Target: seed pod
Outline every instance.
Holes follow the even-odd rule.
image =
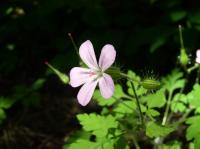
[[[155,90],[160,88],[161,84],[158,80],[151,78],[146,78],[148,79],[143,79],[145,80],[141,81],[140,85],[141,85],[146,89],[151,90]]]

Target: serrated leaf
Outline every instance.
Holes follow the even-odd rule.
[[[114,93],[112,97],[108,99],[103,98],[99,90],[96,90],[94,93],[93,98],[97,100],[98,104],[98,105],[103,106],[109,106],[113,104],[118,100],[121,98],[126,98],[127,96],[123,91],[122,87],[118,84],[116,86],[115,84],[115,89]]]
[[[156,92],[157,93],[146,95],[148,96],[143,97],[143,99],[147,102],[147,106],[150,108],[159,107],[163,107],[165,105],[166,101],[165,94],[164,95],[164,90],[160,90]]]
[[[84,127],[82,128],[86,131],[92,131],[92,134],[97,135],[95,136],[103,137],[107,135],[108,134],[108,130],[111,128],[116,128],[118,127],[118,123],[113,116],[109,115],[107,116],[103,116],[92,113],[93,114],[78,114],[77,117],[80,122],[80,124]]]
[[[184,112],[186,109],[186,105],[184,104],[187,104],[187,99],[186,95],[178,93],[173,97],[173,99],[171,103],[171,110],[174,112]]]
[[[163,87],[169,91],[171,93],[175,90],[183,87],[185,83],[185,79],[181,78],[183,77],[183,73],[178,70],[173,70],[172,73],[165,78],[162,79],[162,81],[164,85]]]
[[[126,114],[130,114],[134,112],[137,108],[137,106],[135,102],[131,101],[123,101],[117,105],[113,110],[116,114],[117,117],[122,117],[126,115]]]
[[[187,128],[186,132],[186,136],[187,140],[191,140],[194,139],[194,148],[196,149],[200,148],[200,138],[199,140],[200,136],[200,131],[199,127],[200,121],[200,116],[195,116],[191,117],[186,120],[186,124],[187,124],[191,125]]]
[[[139,83],[141,80],[141,78],[140,77],[136,75],[137,74],[132,71],[130,69],[127,74],[128,76],[134,80],[135,80],[133,83],[134,85],[138,96],[142,95],[147,93],[147,89],[143,88]],[[134,95],[133,90],[131,86],[131,82],[129,81],[127,81],[128,91],[129,95],[135,96]]]
[[[156,137],[160,137],[165,136],[172,132],[174,129],[175,128],[170,127],[162,126],[155,123],[151,121],[152,122],[148,122],[146,126],[146,135],[150,137],[151,138]]]
[[[97,145],[97,143],[82,139],[80,139],[75,142],[69,145],[67,145],[63,146],[63,149],[96,149]]]
[[[199,84],[195,84],[193,87],[193,89],[190,93],[189,92],[187,96],[189,104],[195,107],[196,108],[200,107],[200,85]]]
[[[155,117],[160,115],[160,114],[157,110],[153,109],[147,109],[146,114],[151,118]]]

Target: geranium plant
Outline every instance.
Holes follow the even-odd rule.
[[[106,44],[102,49],[98,64],[97,61],[92,43],[88,40],[82,43],[78,51],[81,61],[86,64],[84,66],[72,68],[69,76],[70,84],[73,88],[81,86],[77,96],[78,103],[86,107],[90,101],[95,102],[101,107],[101,113],[86,113],[77,115],[77,119],[81,125],[82,129],[76,132],[66,139],[66,143],[62,149],[129,149],[133,148],[140,149],[152,148],[157,149],[179,149],[183,148],[196,149],[200,149],[200,131],[199,127],[200,119],[200,96],[199,73],[200,69],[199,62],[200,57],[198,49],[196,53],[196,58],[192,59],[192,64],[188,64],[189,58],[185,48],[184,49],[182,34],[182,29],[179,25],[180,40],[181,44],[179,61],[180,63],[179,68],[176,68],[168,75],[159,79],[153,76],[141,77],[132,70],[122,71],[118,68],[111,66],[115,61],[116,55],[119,56],[116,49],[110,44]],[[126,82],[126,86],[121,84],[114,79],[118,76],[117,80],[122,79]],[[189,79],[191,74],[196,76],[195,81]],[[192,87],[188,87],[189,80],[192,85]]]

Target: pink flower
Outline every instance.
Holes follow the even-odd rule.
[[[196,53],[196,62],[200,64],[200,49],[198,49]]]
[[[77,67],[72,68],[70,72],[70,83],[72,87],[77,87],[81,85],[83,85],[79,91],[78,95],[77,96],[78,101],[82,106],[86,106],[89,102],[91,99],[95,89],[98,83],[100,90],[101,94],[105,99],[109,98],[113,95],[114,89],[114,83],[110,75],[106,74],[105,71],[106,70],[114,63],[116,55],[116,52],[113,46],[109,44],[106,44],[102,49],[99,60],[99,64],[97,62],[92,43],[88,40],[83,43],[82,44],[79,49],[79,53],[80,57],[82,60],[89,68],[85,68]]]

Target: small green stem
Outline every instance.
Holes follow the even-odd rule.
[[[133,92],[136,100],[136,103],[138,107],[140,115],[140,119],[143,126],[145,126],[144,119],[141,109],[138,96],[137,95],[134,85],[132,81],[130,81]]]
[[[162,125],[165,125],[167,121],[169,110],[172,98],[172,92],[170,92],[169,95],[167,102],[166,108],[164,114],[162,122]]]
[[[195,65],[187,69],[187,71],[189,74],[196,69],[199,68],[199,64],[195,64]]]
[[[68,33],[68,35],[73,45],[73,46],[79,56],[79,51],[77,46],[76,45],[74,40],[71,34],[72,33]]]
[[[139,83],[141,82],[137,80],[133,78],[132,78],[126,74],[122,73],[120,73],[121,76],[131,81],[135,81],[135,82]]]
[[[177,26],[179,27],[179,33],[180,41],[181,49],[184,49],[183,39],[182,32],[182,26],[181,25]]]
[[[140,117],[141,122],[143,126],[145,126],[144,119],[140,105],[138,96],[137,95],[134,84],[133,83],[134,80],[136,82],[139,83],[141,82],[137,80],[130,77],[126,74],[122,73],[120,73],[121,76],[129,80],[130,80],[131,86],[135,97],[137,106],[138,106]]]

